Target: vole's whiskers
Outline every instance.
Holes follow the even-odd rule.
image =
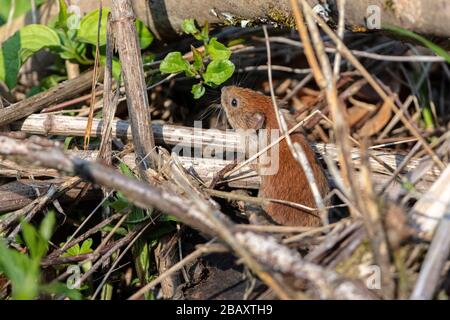
[[[224,109],[221,105],[219,111],[219,112],[217,117],[215,126],[216,128],[219,127],[219,121],[221,121],[220,124],[223,125],[225,124],[226,119]]]
[[[204,120],[210,116],[215,112],[221,112],[217,110],[221,108],[221,106],[220,105],[215,103],[216,104],[212,104],[209,106],[204,110],[200,113],[199,120]]]
[[[220,91],[219,91],[215,88],[211,88],[207,86],[205,86],[206,90],[203,98],[210,102],[211,103],[217,103],[220,99]]]

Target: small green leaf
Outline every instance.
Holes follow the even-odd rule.
[[[68,79],[66,78],[68,77],[55,74],[52,74],[42,79],[40,84],[43,89],[46,90],[53,87],[57,85],[61,82]]]
[[[121,236],[126,236],[128,233],[127,229],[123,227],[116,228],[114,234]],[[115,229],[114,228],[113,226],[106,226],[102,228],[101,231],[107,233],[108,233]]]
[[[40,243],[41,243],[40,235],[39,234],[33,226],[27,223],[23,222],[21,225],[22,229],[22,234],[29,251],[32,258],[38,258],[41,256],[42,252]]]
[[[67,257],[75,256],[79,255],[80,251],[80,247],[78,243],[71,247],[66,249],[66,250],[67,251],[60,256]],[[64,246],[64,242],[61,246],[62,247]]]
[[[212,38],[206,47],[206,49],[212,60],[224,60],[228,59],[231,55],[231,50],[226,47],[226,46],[219,42],[218,42],[216,38]]]
[[[231,77],[234,71],[235,67],[233,63],[229,60],[213,60],[208,66],[206,71],[203,75],[204,81],[210,85],[220,85]]]
[[[199,84],[194,84],[192,87],[191,93],[193,94],[194,99],[198,99],[202,97],[204,95],[205,91],[205,89],[202,83],[197,83]]]
[[[121,77],[121,64],[119,59],[115,56],[113,56],[112,61],[112,73],[115,80],[119,83],[120,83]],[[102,65],[105,65],[106,61],[106,50],[105,46],[104,46],[100,48],[100,61]],[[93,49],[94,55],[95,53],[95,49]]]
[[[45,48],[59,47],[61,43],[57,33],[50,28],[43,25],[32,24],[22,28],[18,31],[10,38],[3,43],[0,49],[0,81],[4,81],[11,90],[17,83],[17,76],[20,66],[32,55],[42,49]]]
[[[13,12],[13,18],[19,17],[25,14],[32,9],[32,1],[27,1],[21,0],[17,1],[9,0],[2,0],[1,2],[0,0],[1,5],[0,6],[0,25],[2,21],[2,19],[5,23],[7,21],[8,17],[11,13],[11,6],[14,5]],[[47,0],[35,0],[35,5],[38,6],[42,4],[42,3]]]
[[[155,55],[152,53],[145,53],[142,57],[142,58],[144,65],[149,64],[153,62],[154,62],[155,58]]]
[[[80,254],[85,254],[93,252],[93,249],[91,248],[93,241],[91,238],[89,238],[84,241],[83,242],[80,249]]]
[[[49,241],[51,237],[53,232],[53,228],[56,220],[55,215],[53,211],[49,211],[46,215],[44,219],[42,221],[39,230],[39,232],[42,238],[47,242]]]
[[[74,137],[73,136],[69,136],[65,138],[64,143],[64,151],[68,151],[71,143],[72,142]]]
[[[68,14],[67,9],[67,5],[65,1],[66,0],[59,0],[59,9],[58,19],[56,23],[56,27],[63,29],[63,30],[67,30],[67,20],[69,15]]]
[[[32,262],[30,258],[26,254],[20,253],[13,249],[9,249],[4,242],[0,239],[0,272],[4,273],[9,280],[11,280],[12,288],[12,297],[16,300],[29,300],[34,299],[38,296],[39,273],[39,264]]]
[[[202,54],[198,51],[195,47],[191,46],[191,50],[193,54],[193,61],[194,59],[193,66],[194,68],[197,72],[202,71],[203,71],[204,67],[203,58]]]
[[[151,250],[148,243],[146,239],[138,239],[132,248],[133,259],[135,263],[136,271],[141,283],[146,283],[150,281],[152,277],[151,266],[151,261],[152,259],[150,254]]]
[[[77,37],[79,41],[95,45],[97,44],[98,24],[100,13],[99,9],[90,13],[83,17],[80,23],[79,29],[77,33]],[[110,11],[109,9],[103,9],[102,12],[100,34],[99,41],[99,45],[102,46],[106,44],[106,32],[107,18]]]
[[[144,49],[148,47],[153,41],[154,37],[153,35],[141,20],[136,20],[136,28],[140,44],[141,49]]]
[[[104,203],[105,206],[109,206],[115,210],[115,211],[120,212],[127,208],[131,206],[131,205],[127,199],[120,193],[118,191],[116,198],[112,201],[108,201]]]
[[[208,41],[209,37],[209,25],[208,21],[206,21],[204,26],[202,28],[201,32],[201,36],[204,41]]]
[[[120,172],[125,175],[129,177],[134,177],[134,173],[133,172],[127,164],[123,162],[120,162],[119,167]]]
[[[199,31],[196,26],[195,21],[194,19],[186,19],[182,21],[181,27],[184,33],[193,35],[199,33]]]
[[[59,47],[61,44],[60,40],[56,32],[52,29],[43,25],[34,24],[26,26],[18,31],[20,35],[20,47],[19,54],[22,63],[26,61],[29,57],[41,49],[46,48]]]
[[[159,221],[170,222],[179,222],[179,219],[178,219],[174,216],[166,214],[163,214],[159,219]]]
[[[181,52],[170,52],[164,59],[161,63],[160,65],[160,69],[161,73],[176,73],[184,71],[186,72],[190,69],[190,64],[183,58]]]
[[[450,64],[450,54],[444,49],[430,41],[424,37],[417,34],[413,32],[397,26],[384,25],[383,28],[391,31],[400,35],[411,38],[417,41],[418,41],[427,47],[439,56],[440,56],[446,60],[446,62]]]
[[[66,284],[54,281],[54,282],[48,284],[42,285],[41,284],[40,290],[45,293],[50,294],[62,295],[72,300],[79,300],[83,299],[81,293],[77,290],[73,289],[69,289]]]
[[[77,35],[77,37],[80,41],[94,45],[98,44],[97,43],[98,23],[100,10],[95,10],[82,18]],[[141,20],[137,19],[135,23],[138,37],[141,49],[147,48],[153,41],[154,37],[153,35]],[[106,31],[108,14],[110,13],[110,8],[104,8],[102,12],[101,26],[100,33],[100,46],[104,46],[106,43]]]

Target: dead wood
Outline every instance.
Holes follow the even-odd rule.
[[[56,178],[58,179],[42,180],[38,180],[22,179],[5,184],[0,187],[0,213],[13,211],[24,207],[30,204],[35,199],[41,195],[45,194],[49,189],[53,185],[57,186],[63,183],[67,179],[63,178]],[[85,185],[84,182],[79,185],[65,192],[59,200],[62,203],[72,203]],[[90,189],[88,193],[82,198],[85,201],[101,198],[101,192],[97,189]]]
[[[156,143],[166,145],[176,146],[180,148],[187,146],[201,148],[206,147],[224,151],[244,153],[246,144],[242,142],[242,137],[232,131],[206,130],[196,128],[153,123],[152,127]],[[35,114],[22,121],[16,122],[11,125],[13,130],[20,130],[26,133],[44,135],[83,136],[87,119],[80,117],[58,116],[53,115]],[[395,170],[407,155],[374,149],[370,151],[370,164],[374,173],[385,175],[387,180],[391,172],[374,158],[378,158]],[[131,139],[131,132],[128,121],[120,120],[114,120],[112,126],[112,134],[113,138]],[[313,143],[313,147],[320,157],[327,156],[336,161],[338,156],[336,146],[332,144]],[[420,191],[426,190],[439,174],[439,170],[431,167],[422,180],[415,187]],[[103,126],[103,121],[94,118],[92,133],[92,137],[100,137]],[[361,161],[360,149],[353,147],[350,151],[350,158],[358,168]],[[420,163],[420,159],[412,158],[402,172],[414,170]],[[219,159],[214,159],[215,163],[209,162],[210,166],[222,169],[230,161],[224,162]],[[205,163],[209,160],[196,158],[192,162]],[[384,180],[381,176],[379,181]]]
[[[236,231],[236,225],[208,202],[186,179],[178,170],[175,164],[170,165],[170,173],[178,184],[167,184],[165,188],[160,188],[120,174],[112,168],[75,158],[70,158],[62,153],[59,149],[45,147],[41,145],[27,141],[19,141],[6,137],[0,137],[0,154],[7,157],[19,157],[29,162],[56,169],[70,175],[76,175],[90,182],[121,192],[134,204],[144,208],[154,207],[164,212],[169,212],[186,224],[207,234],[218,237],[228,245],[246,264],[255,273],[281,297],[288,298],[285,291],[267,270],[267,266],[273,271],[297,276],[312,283],[319,297],[328,297],[346,299],[370,299],[375,297],[365,287],[342,277],[337,273],[314,264],[304,261],[298,253],[280,244],[272,237],[259,235],[249,231],[243,232]],[[135,236],[132,231],[126,236],[104,256],[108,258],[112,252],[123,246],[122,241],[128,241],[129,236]],[[89,272],[83,275],[83,279],[89,276]],[[134,294],[140,296],[146,290]],[[183,191],[179,195],[175,190]],[[103,261],[99,260],[96,265]]]
[[[248,1],[242,0],[227,1],[219,0],[196,0],[186,1],[172,0],[158,1],[132,0],[133,7],[138,17],[146,24],[159,39],[168,39],[177,37],[181,30],[180,25],[184,19],[193,18],[202,23],[207,20],[212,24],[232,25],[244,26],[271,23],[278,26],[292,27],[295,25],[289,0],[260,0],[252,1],[250,6]],[[380,8],[381,18],[381,24],[397,25],[410,30],[420,33],[446,37],[450,37],[450,15],[449,4],[447,0],[412,0],[394,0],[390,1],[380,0],[347,0],[345,22],[348,29],[360,32],[369,31],[366,27],[366,18],[371,14],[368,10],[369,5],[375,5]],[[31,14],[27,14],[14,20],[11,24],[0,28],[0,43],[11,36],[24,25],[31,23]],[[37,15],[40,23],[47,24],[58,15],[58,8],[57,1],[49,1],[40,8]],[[77,5],[83,15],[98,8],[98,4],[94,1],[82,0]],[[336,0],[328,0],[330,15],[337,23],[338,9]],[[319,0],[307,0],[312,7],[318,4]],[[105,7],[111,7],[111,0],[103,0]]]
[[[91,87],[92,72],[89,71],[74,79],[65,81],[54,87],[46,91],[11,105],[0,110],[0,127],[39,111],[55,103],[78,96],[80,94]]]
[[[133,144],[136,155],[136,160],[141,170],[141,178],[149,182],[149,179],[145,173],[147,169],[156,167],[157,157],[153,135],[151,128],[150,109],[147,93],[147,88],[145,80],[140,47],[135,24],[135,15],[130,0],[112,0],[112,13],[111,17],[115,33],[114,35],[120,58],[123,78],[127,97],[128,113],[130,120],[130,124],[133,135]]]

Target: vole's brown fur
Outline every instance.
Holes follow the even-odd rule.
[[[225,110],[229,122],[234,129],[279,129],[271,98],[252,90],[234,86],[222,88],[221,103]],[[315,201],[306,177],[299,163],[294,159],[286,141],[282,140],[279,145],[279,167],[277,173],[270,175],[261,175],[260,197],[278,199],[301,204],[312,208],[316,207]],[[264,210],[269,214],[274,221],[282,225],[299,226],[317,226],[322,224],[317,211],[312,213],[290,206],[271,202],[269,205],[264,206]],[[312,169],[320,192],[323,198],[328,192],[329,188],[327,179],[322,168],[306,138],[301,132],[295,132],[291,134],[292,143],[301,143]],[[292,127],[292,123],[287,126]]]

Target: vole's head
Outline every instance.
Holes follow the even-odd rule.
[[[252,90],[235,86],[222,87],[221,94],[221,103],[226,112],[227,117],[230,124],[234,129],[254,129],[256,130],[267,127],[271,118],[275,117],[270,97],[264,95]]]

